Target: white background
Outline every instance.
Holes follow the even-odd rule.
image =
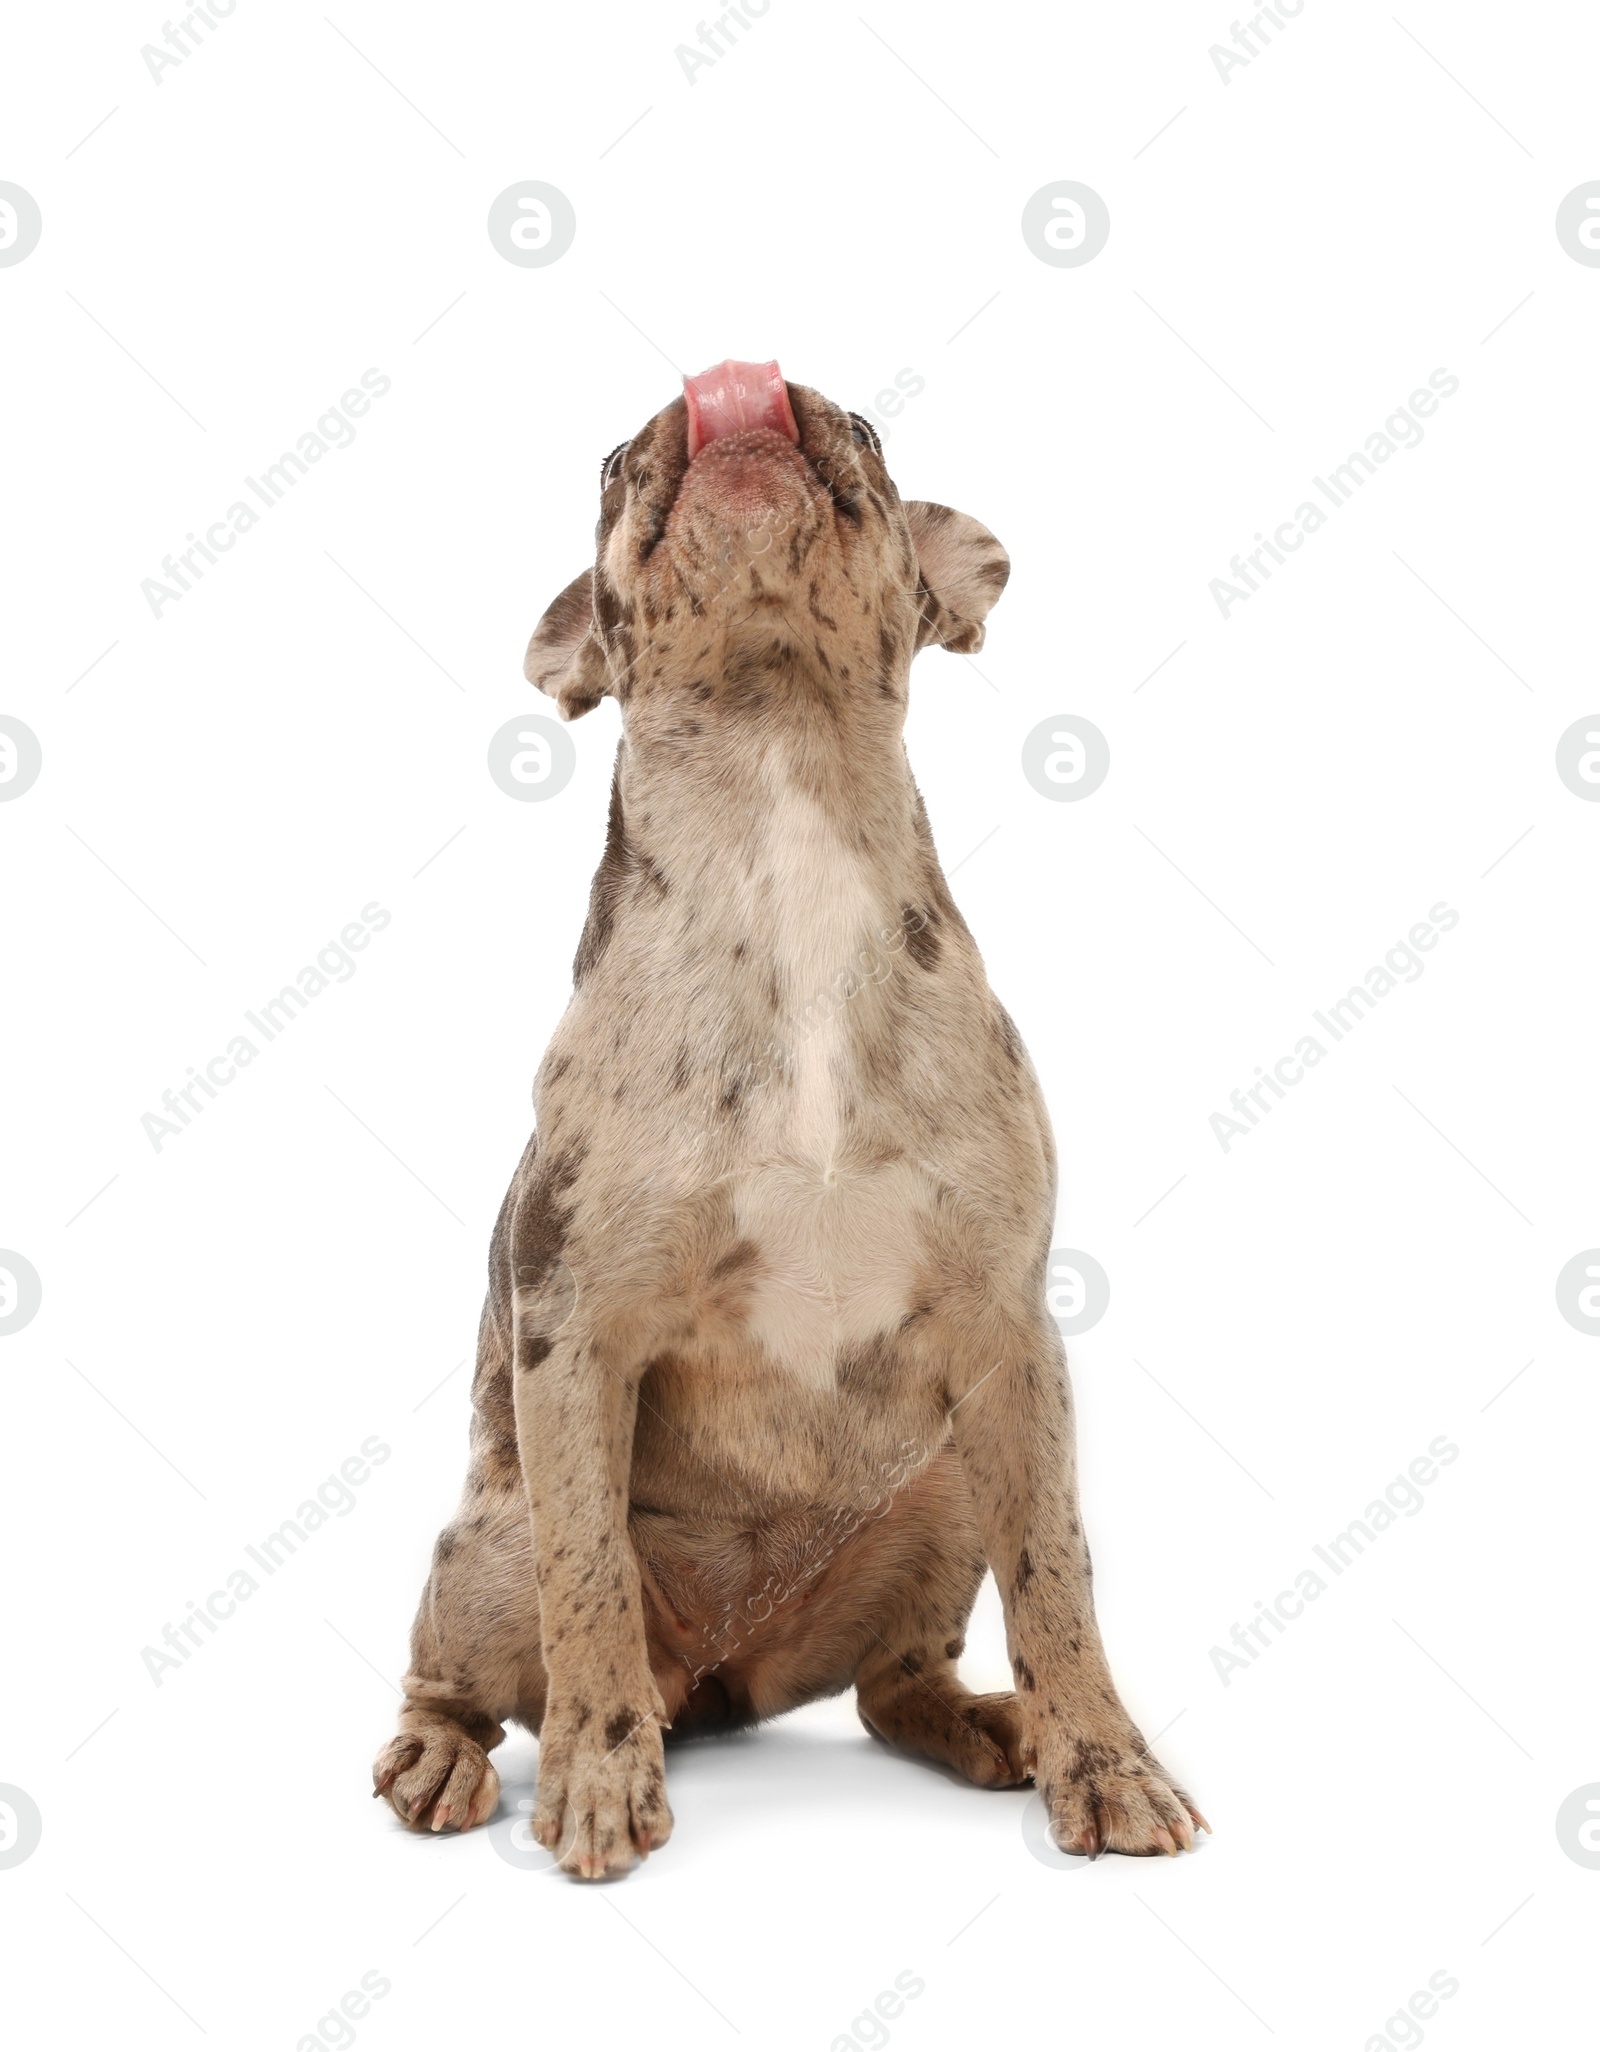
[[[161,19],[104,3],[24,10],[10,24],[0,169],[42,208],[39,248],[3,270],[6,711],[39,735],[44,773],[0,818],[7,882],[4,1244],[40,1271],[43,1309],[0,1347],[8,1688],[0,1776],[39,1805],[42,1844],[0,1878],[15,2043],[296,2047],[368,1969],[392,1983],[354,2031],[370,2050],[444,2044],[865,2045],[872,1999],[908,1969],[926,1988],[887,2029],[905,2052],[1042,2037],[1129,2046],[1363,2046],[1441,1968],[1461,1985],[1420,2030],[1442,2049],[1530,2042],[1575,2022],[1600,1881],[1557,1844],[1557,1806],[1597,1778],[1590,1540],[1600,1347],[1557,1312],[1556,1272],[1600,1239],[1594,1173],[1596,807],[1557,780],[1555,742],[1600,702],[1593,650],[1597,272],[1558,246],[1557,203],[1600,171],[1592,109],[1600,26],[1590,9],[1315,0],[1225,85],[1208,55],[1228,8],[772,8],[691,85],[673,53],[696,23],[673,8],[243,4],[157,86],[138,53]],[[598,460],[706,363],[758,357],[858,408],[907,367],[926,380],[887,442],[900,488],[977,514],[1011,550],[1014,575],[975,663],[931,651],[916,666],[908,745],[959,900],[1041,1072],[1063,1155],[1058,1238],[1105,1265],[1112,1307],[1071,1349],[1101,1621],[1127,1703],[1217,1826],[1197,1857],[1052,1869],[1023,1840],[1027,1794],[982,1794],[867,1742],[848,1699],[668,1761],[677,1835],[626,1883],[590,1890],[498,1859],[489,1834],[415,1841],[366,1795],[430,1548],[464,1470],[469,1374],[490,1223],[528,1130],[531,1073],[565,1001],[617,734],[612,704],[572,729],[578,771],[558,798],[515,804],[486,775],[487,737],[530,704],[519,661],[534,618],[589,557]],[[140,1120],[371,900],[393,914],[357,966],[159,1153]],[[393,380],[359,430],[159,619],[139,587],[372,366]],[[1460,390],[1258,594],[1224,620],[1206,588],[1441,366]],[[1460,923],[1324,1063],[1225,1154],[1209,1118],[1442,899]],[[140,1656],[373,1433],[393,1450],[354,1502],[157,1688]],[[1460,1457],[1248,1670],[1221,1682],[1210,1652],[1442,1433]],[[484,230],[495,194],[534,177],[571,197],[578,238],[548,269],[507,264]],[[1103,729],[1112,773],[1090,800],[1052,804],[1021,776],[1023,738],[1062,712]],[[1048,267],[1021,239],[1024,201],[1064,177],[1105,196],[1111,241],[1087,267]],[[969,1678],[1005,1685],[993,1589],[974,1622]],[[537,1757],[520,1732],[499,1755],[508,1818]]]

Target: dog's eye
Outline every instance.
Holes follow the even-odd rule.
[[[849,416],[853,439],[858,445],[871,448],[874,452],[881,455],[881,444],[877,434],[870,424],[863,416],[852,412]]]
[[[609,487],[621,473],[621,460],[630,445],[627,441],[616,447],[603,461],[601,473],[601,486],[603,491]]]

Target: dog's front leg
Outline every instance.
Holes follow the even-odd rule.
[[[1089,1555],[1078,1512],[1072,1403],[1059,1337],[1031,1321],[1008,1329],[989,1323],[981,1352],[969,1343],[958,1351],[964,1367],[951,1375],[952,1424],[983,1542],[1001,1593],[1027,1751],[1056,1844],[1068,1852],[1171,1853],[1191,1846],[1200,1814],[1154,1758],[1116,1694],[1095,1620]]]
[[[515,1390],[518,1448],[532,1512],[547,1696],[542,1727],[534,1833],[572,1874],[591,1880],[622,1871],[669,1836],[673,1823],[665,1795],[661,1725],[665,1709],[648,1661],[637,1560],[628,1533],[629,1476],[639,1383],[615,1367],[594,1335],[567,1328],[554,1339],[517,1337]]]

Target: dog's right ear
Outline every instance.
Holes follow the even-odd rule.
[[[592,570],[585,570],[555,598],[535,627],[525,658],[524,673],[528,681],[555,699],[562,716],[570,721],[589,711],[611,690],[611,679],[594,620]]]

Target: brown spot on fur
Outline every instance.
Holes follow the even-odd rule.
[[[830,630],[837,630],[838,622],[818,603],[816,582],[813,578],[807,593],[807,610],[812,619]]]
[[[610,938],[619,899],[631,868],[621,796],[620,753],[613,779],[604,852],[591,886],[588,915],[573,966],[574,983],[581,983],[604,951]]]
[[[753,1241],[742,1240],[717,1260],[708,1273],[708,1279],[714,1282],[721,1280],[752,1264],[759,1258],[759,1250]]]
[[[936,966],[940,956],[941,944],[936,931],[937,915],[932,913],[921,913],[916,908],[908,906],[902,909],[901,919],[906,938],[906,948],[918,966],[929,972]]]
[[[518,1284],[536,1289],[545,1279],[564,1246],[571,1217],[571,1206],[565,1201],[576,1180],[586,1150],[580,1141],[560,1150],[537,1168],[524,1201],[517,1208],[514,1221],[513,1268]]]

